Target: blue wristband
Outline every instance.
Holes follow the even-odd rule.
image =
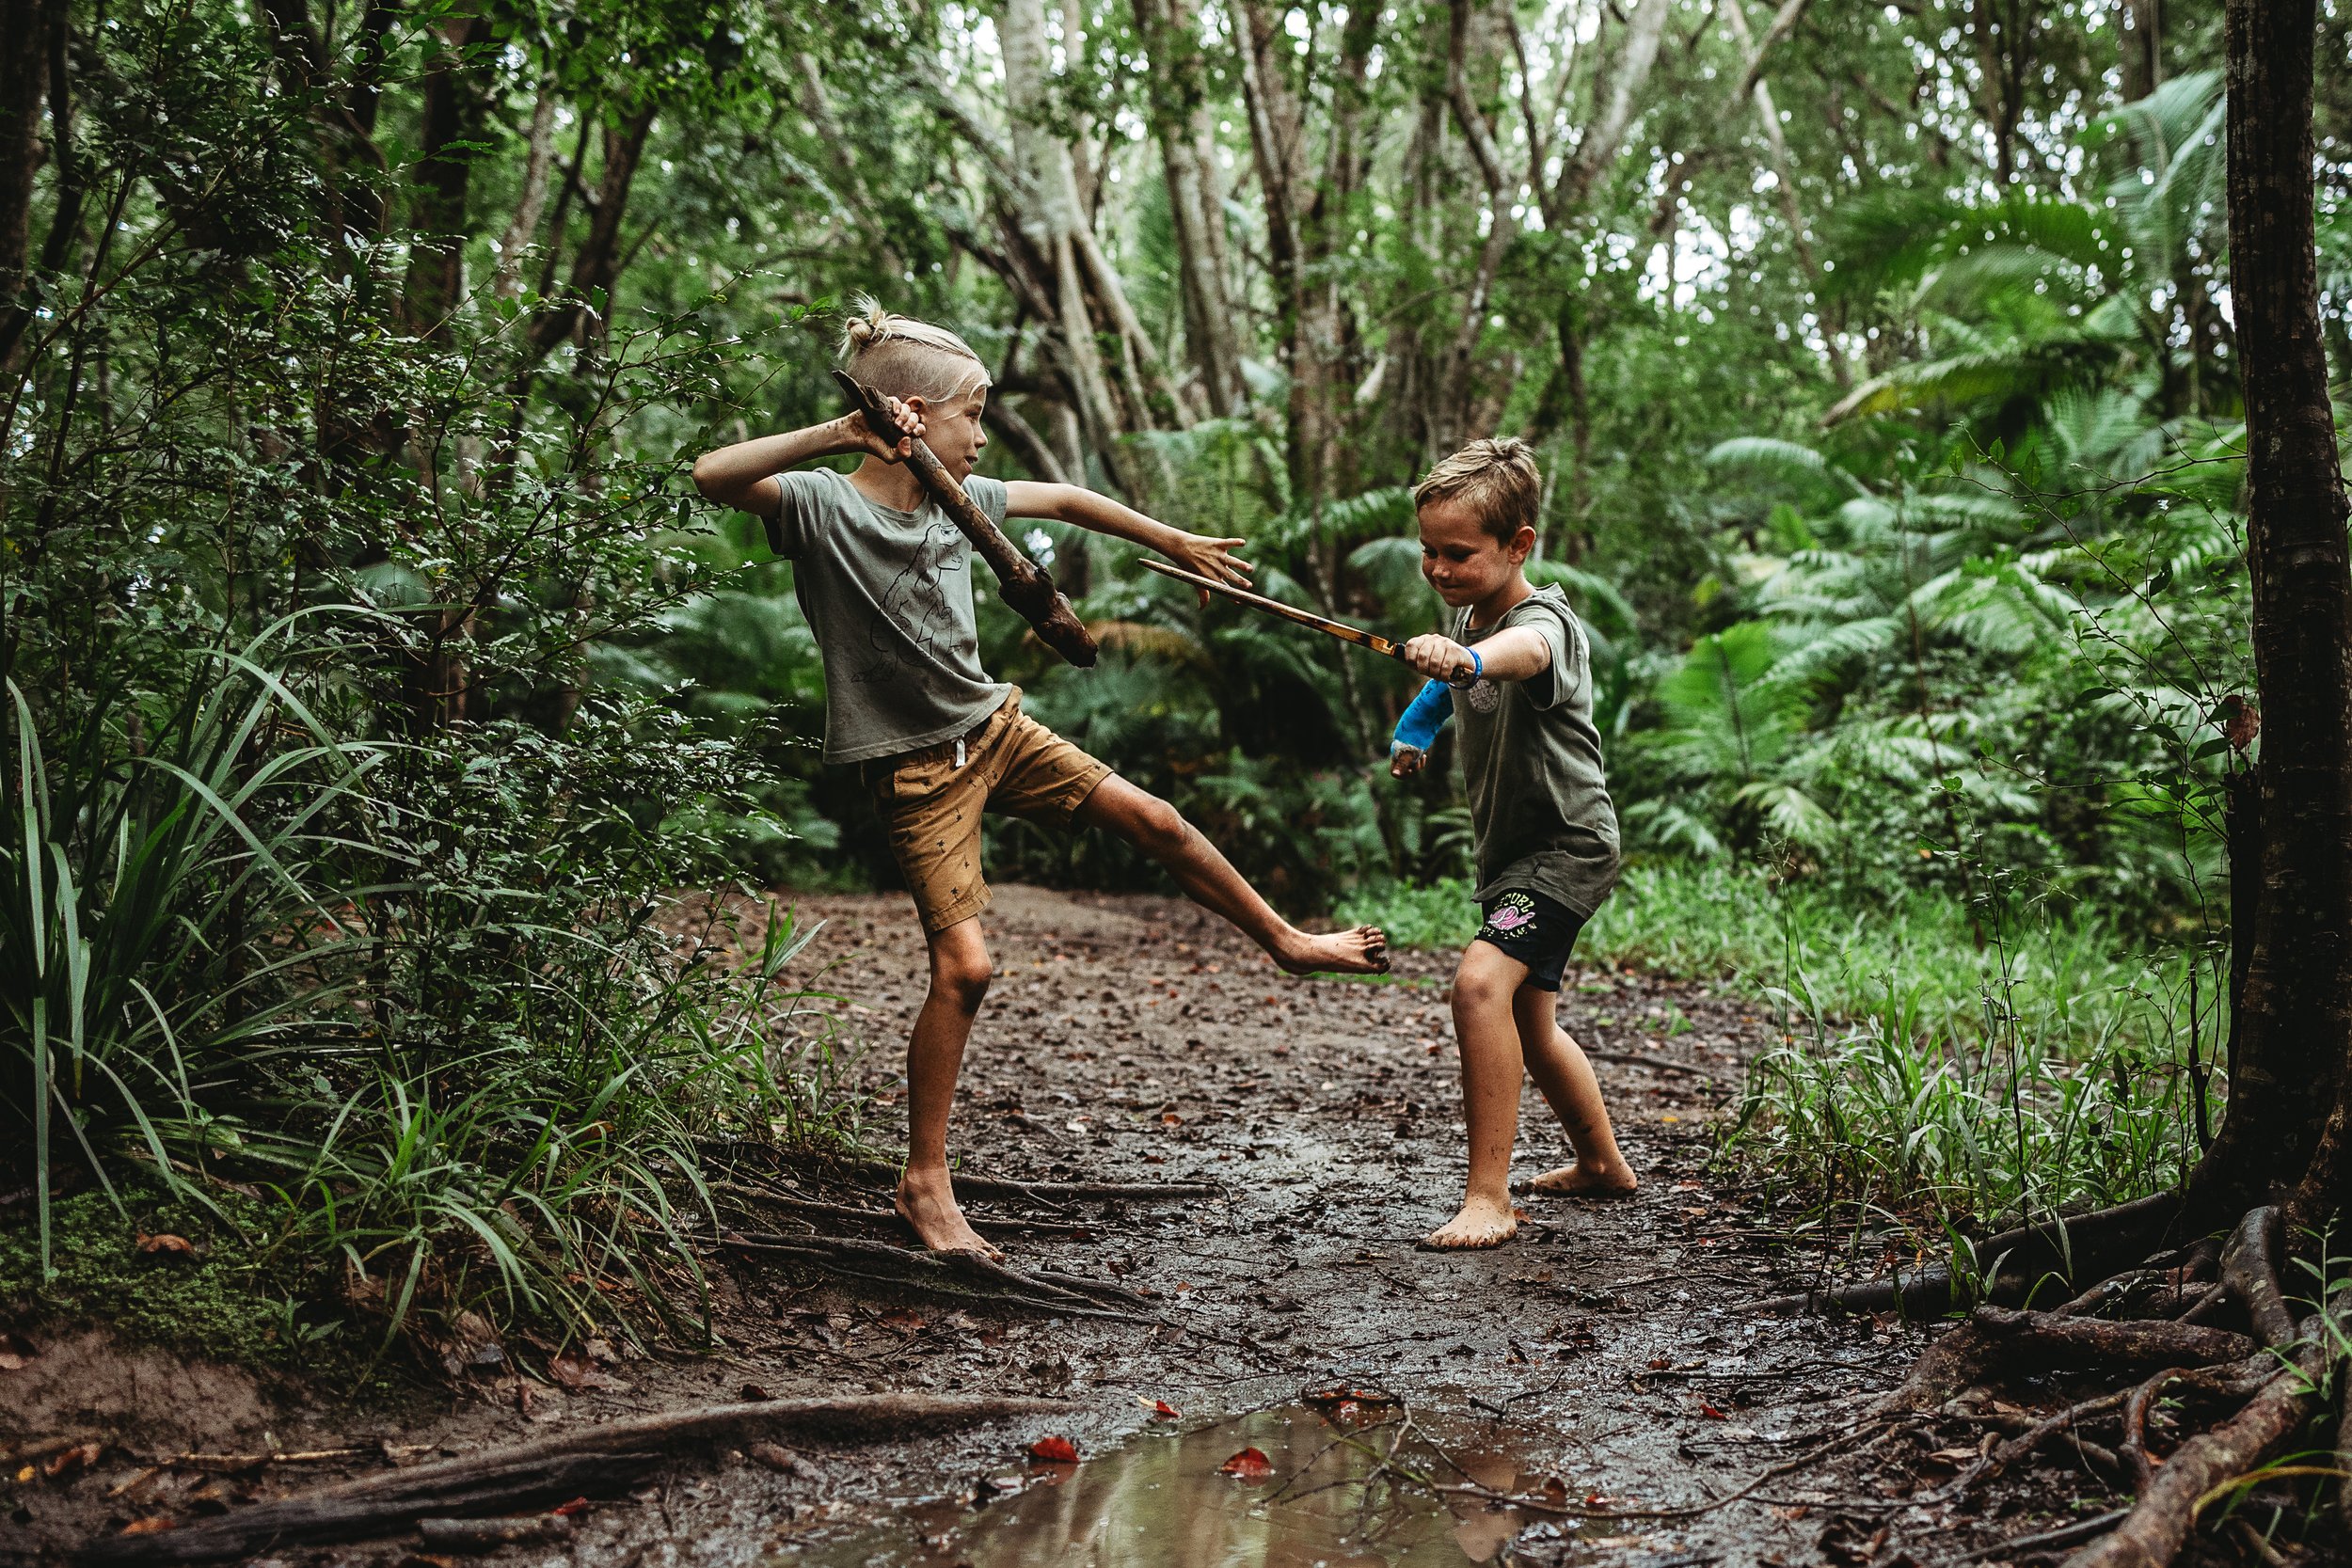
[[[1465,689],[1476,684],[1483,676],[1483,658],[1474,647],[1466,647],[1464,651],[1468,653],[1473,661],[1472,673],[1466,679],[1447,681],[1447,685],[1456,689]]]
[[[1393,733],[1391,749],[1406,748],[1425,752],[1433,747],[1438,734],[1453,716],[1453,698],[1447,686],[1439,681],[1428,680],[1401,716]]]

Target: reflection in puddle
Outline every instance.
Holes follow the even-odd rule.
[[[1343,1431],[1303,1405],[1248,1415],[1179,1436],[1145,1433],[1080,1465],[1037,1467],[1023,1491],[978,1507],[952,1499],[914,1504],[855,1534],[784,1542],[763,1568],[1009,1568],[1036,1563],[1094,1568],[1447,1568],[1493,1561],[1527,1521],[1519,1513],[1370,1478],[1396,1435],[1394,1426],[1353,1425]],[[1491,1489],[1516,1489],[1523,1478],[1511,1457],[1448,1444],[1444,1449],[1467,1475]],[[1246,1446],[1262,1449],[1274,1465],[1272,1479],[1249,1483],[1219,1472]],[[1399,1460],[1419,1471],[1440,1463],[1426,1441],[1409,1442]]]

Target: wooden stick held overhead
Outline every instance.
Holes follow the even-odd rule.
[[[914,437],[906,463],[924,488],[971,543],[998,578],[1000,597],[1032,626],[1040,639],[1072,664],[1084,669],[1095,665],[1099,652],[1093,639],[1048,572],[1028,559],[971,499],[922,438]],[[883,396],[837,369],[833,373],[873,433],[893,444],[909,436],[891,416]]]

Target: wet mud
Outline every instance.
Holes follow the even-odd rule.
[[[706,1354],[617,1353],[579,1386],[512,1374],[400,1416],[319,1406],[268,1418],[401,1453],[455,1453],[628,1414],[725,1400],[892,1387],[1064,1399],[1068,1413],[864,1447],[747,1445],[578,1513],[567,1560],[621,1567],[1055,1562],[1248,1564],[1548,1562],[1792,1564],[1823,1560],[1825,1507],[1851,1490],[1818,1454],[1902,1374],[1922,1341],[1899,1324],[1760,1318],[1742,1304],[1819,1279],[1824,1260],[1710,1161],[1740,1064],[1769,1041],[1770,1021],[1728,990],[1580,966],[1563,990],[1562,1021],[1590,1049],[1641,1192],[1623,1201],[1528,1196],[1518,1241],[1487,1253],[1429,1254],[1413,1243],[1454,1212],[1465,1160],[1446,988],[1454,955],[1406,953],[1379,979],[1289,979],[1222,925],[1180,901],[1012,889],[985,916],[997,974],[966,1062],[953,1140],[968,1171],[1029,1180],[1211,1181],[1218,1196],[1178,1203],[975,1204],[1016,1266],[1059,1270],[1140,1291],[1142,1321],[1075,1320],[928,1297],[785,1263],[713,1259],[720,1345]],[[827,922],[793,972],[827,993],[867,1051],[847,1071],[868,1099],[863,1135],[878,1150],[901,1147],[900,1053],[925,985],[921,936],[899,896],[803,897],[797,919]],[[16,1544],[114,1530],[171,1507],[172,1490],[109,1492],[155,1458],[131,1424],[82,1486],[31,1497]],[[1530,1088],[1515,1173],[1522,1179],[1567,1158],[1557,1127]],[[769,1189],[835,1205],[881,1208],[885,1194],[787,1171]],[[413,1542],[274,1553],[285,1564],[403,1561]],[[280,1495],[340,1472],[266,1466],[236,1479],[236,1499]],[[1883,1502],[1866,1524],[1932,1532],[1949,1517]],[[1351,1413],[1300,1402],[1335,1386],[1382,1397]],[[784,1230],[802,1223],[739,1195],[740,1222]],[[1221,1467],[1251,1447],[1266,1455],[1267,1476],[1242,1480]],[[1030,1446],[1067,1437],[1080,1463],[1037,1464]],[[546,1561],[547,1549],[509,1548],[497,1561]]]

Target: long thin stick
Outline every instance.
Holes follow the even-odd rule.
[[[1040,639],[1075,667],[1092,667],[1098,656],[1094,640],[1048,573],[1023,554],[965,492],[923,438],[914,436],[906,462],[921,484],[997,575],[1001,598],[1031,624]],[[886,440],[911,438],[894,420],[881,394],[836,369],[834,378],[855,404],[869,429]]]
[[[1297,609],[1280,601],[1156,561],[1145,559],[1139,564],[1161,575],[1208,592],[1218,594],[1235,602],[1287,620],[1391,658],[1403,660],[1403,644],[1372,632]]]

